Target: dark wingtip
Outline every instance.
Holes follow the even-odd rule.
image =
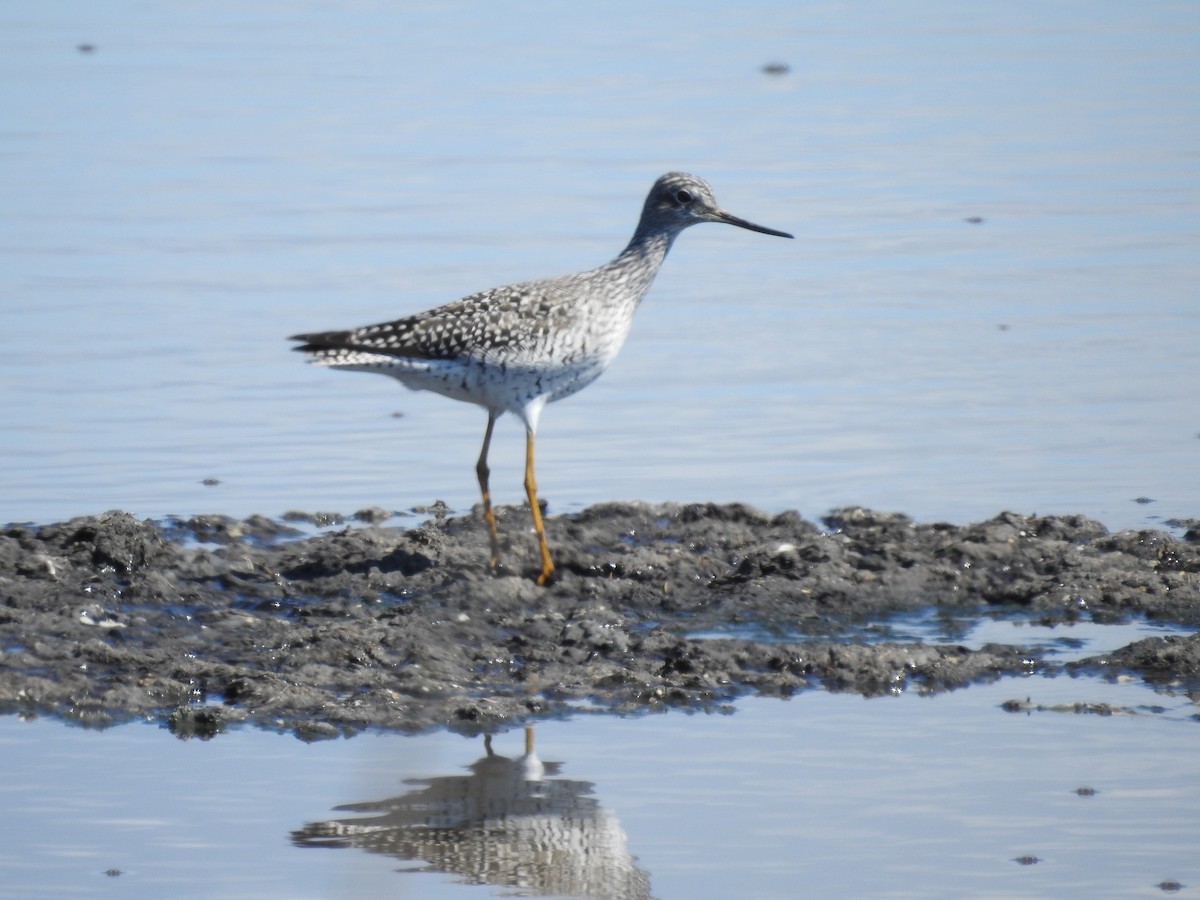
[[[318,336],[314,334],[299,334],[290,336],[285,340],[292,341],[297,341],[301,342],[299,345],[291,347],[290,349],[297,352],[312,352],[319,348],[311,340]]]
[[[337,349],[346,346],[347,332],[325,332],[321,333],[308,333],[289,336],[286,340],[302,342],[297,346],[290,348],[298,352],[316,352],[328,349]]]

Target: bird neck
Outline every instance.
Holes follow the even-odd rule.
[[[667,231],[660,229],[644,230],[640,226],[633,236],[630,242],[617,258],[619,260],[625,259],[641,261],[646,264],[650,264],[656,269],[661,265],[672,245],[677,233],[673,231]]]
[[[631,287],[636,284],[637,290],[633,292],[639,302],[649,288],[662,264],[674,240],[675,233],[658,230],[644,232],[639,228],[628,245],[607,267],[612,271],[619,274],[622,280]]]

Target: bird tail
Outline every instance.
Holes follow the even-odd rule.
[[[290,336],[288,340],[301,342],[290,349],[309,355],[311,363],[321,365],[331,365],[346,364],[348,356],[354,349],[350,341],[351,332],[345,331],[310,333]]]

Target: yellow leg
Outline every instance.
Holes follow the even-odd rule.
[[[544,526],[537,495],[537,489],[534,473],[534,435],[531,430],[527,430],[527,444],[525,486],[535,529],[538,538],[541,561],[541,571],[537,579],[538,585],[544,585],[554,570],[545,534]]]
[[[490,566],[494,571],[500,564],[500,553],[496,518],[491,503],[489,487],[489,477],[490,471],[487,464],[487,458],[493,431],[496,415],[489,412],[489,416],[481,452],[476,465],[476,472],[482,495],[483,513],[488,530],[491,554]]]

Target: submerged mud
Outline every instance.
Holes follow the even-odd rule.
[[[994,613],[1021,614],[1044,624],[1123,621],[1138,616],[1191,629],[1200,624],[1200,533],[1195,522],[1182,540],[1158,531],[1110,533],[1084,516],[1030,517],[1007,513],[973,525],[918,524],[902,516],[844,508],[815,525],[792,513],[771,516],[740,505],[655,505],[608,504],[546,521],[559,572],[550,587],[536,587],[527,509],[500,509],[510,569],[488,573],[486,536],[479,515],[451,516],[437,507],[416,527],[384,527],[391,514],[367,510],[351,525],[308,537],[273,519],[206,517],[156,524],[116,511],[47,526],[8,526],[0,536],[0,712],[55,715],[98,726],[138,717],[160,720],[182,735],[211,734],[231,723],[250,722],[316,739],[374,727],[416,731],[440,725],[471,734],[574,710],[644,711],[671,705],[712,709],[748,692],[784,696],[815,687],[869,695],[910,690],[936,692],[1002,676],[1064,669],[1031,648],[889,641],[889,623],[910,614],[966,623]],[[1158,683],[1200,686],[1200,634],[1142,640],[1116,652],[1070,664],[1070,670],[1136,674]]]

